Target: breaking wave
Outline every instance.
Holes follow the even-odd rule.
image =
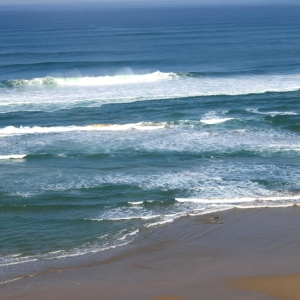
[[[23,126],[18,127],[10,126],[0,129],[0,136],[20,135],[29,134],[55,133],[69,132],[76,131],[114,131],[137,130],[154,130],[166,128],[169,125],[165,122],[138,122],[140,123],[118,124],[94,124],[83,126],[74,126],[76,125],[68,126],[57,126],[47,127],[35,126],[31,127]]]
[[[26,157],[28,155],[24,154],[20,154],[22,155],[0,155],[0,160],[4,160],[15,159],[22,159]]]
[[[32,111],[36,110],[51,111],[61,109],[67,109],[75,107],[98,107],[105,104],[126,103],[141,101],[176,99],[180,98],[225,95],[234,96],[238,95],[259,94],[270,92],[292,92],[300,90],[300,74],[262,75],[215,76],[208,76],[200,74],[188,74],[170,72],[168,73],[158,71],[152,73],[140,75],[136,74],[108,76],[88,77],[60,78],[49,77],[29,79],[13,80],[4,81],[0,82],[0,87],[3,87],[0,99],[0,104],[2,112],[22,111]]]
[[[152,73],[146,74],[129,74],[109,76],[85,77],[65,77],[57,78],[49,76],[40,78],[25,79],[13,80],[2,81],[1,84],[2,86],[11,87],[37,86],[45,85],[72,86],[94,86],[109,85],[128,84],[153,82],[155,81],[176,78],[176,73],[165,73],[158,71]]]

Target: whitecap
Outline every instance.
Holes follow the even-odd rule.
[[[47,127],[35,126],[31,127],[25,126],[16,127],[12,126],[8,126],[0,129],[0,136],[20,135],[33,134],[58,133],[66,132],[83,131],[119,131],[138,130],[142,130],[146,131],[162,129],[167,128],[168,124],[165,122],[138,122],[140,123],[118,124],[95,124],[80,126],[73,125],[69,126],[55,126]],[[14,155],[15,157],[11,156],[11,158],[21,158]]]
[[[230,120],[232,120],[235,118],[214,118],[210,119],[201,119],[200,121],[205,124],[211,125],[216,124],[223,123]]]
[[[138,201],[136,202],[128,202],[128,204],[133,205],[142,205],[143,203],[143,201]]]
[[[176,77],[176,73],[166,73],[158,71],[152,73],[144,74],[135,74],[131,71],[126,74],[118,74],[111,76],[102,76],[90,77],[86,76],[78,77],[53,77],[49,76],[47,77],[27,79],[11,80],[5,82],[5,85],[11,87],[17,87],[36,86],[47,85],[70,86],[96,86],[115,85],[154,82],[160,80],[172,79],[172,78]]]
[[[287,92],[298,91],[300,88],[300,74],[245,75],[239,76],[215,76],[211,77],[191,76],[181,76],[181,74],[172,72],[168,73],[158,71],[147,74],[127,74],[111,76],[82,77],[72,78],[56,78],[48,77],[29,80],[24,79],[10,82],[11,86],[20,86],[24,87],[11,93],[9,89],[4,89],[1,93],[0,104],[6,112],[15,111],[32,111],[40,110],[51,111],[59,109],[66,109],[76,107],[98,107],[104,104],[113,103],[127,103],[131,102],[204,96],[227,95],[237,95],[258,94],[270,92]],[[44,88],[48,84],[52,85],[51,88]]]
[[[0,160],[4,160],[17,159],[22,159],[26,157],[28,155],[26,154],[17,155],[11,154],[13,155],[0,155]]]

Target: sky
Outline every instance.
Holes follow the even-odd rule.
[[[109,0],[111,1],[105,0],[0,0],[0,5],[25,4],[56,4],[81,3],[85,3],[89,2],[102,4],[101,3],[126,3],[151,4],[155,3],[162,4],[183,4],[181,5],[188,4],[215,4],[213,5],[220,4],[253,4],[255,5],[260,4],[300,4],[300,0],[159,0],[161,1],[155,0]]]

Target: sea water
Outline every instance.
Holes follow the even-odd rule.
[[[235,208],[295,205],[300,202],[300,6],[216,7],[112,7],[98,6],[61,7],[0,7],[0,251],[1,281],[12,280],[19,274],[30,274],[38,262],[88,255],[121,246],[130,242],[147,230],[169,223],[182,216],[202,214]]]

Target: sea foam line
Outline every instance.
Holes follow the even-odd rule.
[[[137,218],[146,220],[153,219],[153,222],[143,224],[146,228],[160,226],[170,223],[183,216],[196,216],[209,214],[237,208],[243,209],[267,207],[273,208],[280,207],[288,207],[293,205],[296,203],[277,203],[273,200],[300,200],[300,195],[290,195],[292,196],[284,195],[286,196],[250,197],[245,197],[229,199],[230,198],[220,198],[211,200],[198,198],[176,198],[176,202],[195,202],[192,204],[210,204],[209,206],[203,207],[199,207],[191,206],[188,211],[182,211],[181,213],[160,215],[144,216],[135,216],[127,218],[96,219],[88,219],[92,221],[100,221],[107,220],[118,221]],[[94,253],[123,246],[131,242],[131,240],[118,244],[114,244],[106,246],[85,249],[76,248],[70,251],[62,251],[64,250],[50,252],[43,255],[38,255],[8,259],[6,263],[0,263],[0,267],[4,267],[12,265],[33,262],[44,259],[47,260],[57,259],[80,256],[90,253]],[[117,238],[118,241],[123,241],[128,237],[134,236],[140,232],[140,228],[135,228],[134,230],[123,235]],[[256,205],[250,203],[256,200],[262,200]],[[11,281],[0,282],[0,284],[6,283]],[[236,203],[244,202],[246,204],[236,204]],[[20,278],[16,278],[15,280],[22,279]],[[264,201],[271,201],[269,202],[262,202]],[[124,229],[120,232],[123,233]]]
[[[185,127],[204,124],[210,124],[210,125],[223,123],[230,120],[234,120],[234,118],[221,118],[216,116],[213,118],[204,118],[199,121],[195,120],[179,120],[177,124],[175,121],[165,122],[143,122],[123,124],[94,124],[79,126],[74,125],[68,126],[49,126],[51,127],[35,126],[32,127],[24,126],[17,127],[13,126],[8,126],[0,129],[0,136],[20,135],[31,134],[58,133],[80,131],[122,131],[135,130],[146,131],[163,129],[170,128],[181,127]],[[12,158],[22,158],[16,156]]]
[[[178,202],[191,202],[195,203],[212,204],[225,204],[232,203],[249,202],[270,201],[277,201],[300,200],[300,195],[285,195],[283,196],[265,196],[249,197],[229,198],[214,198],[210,199],[206,198],[176,198],[174,199]]]
[[[66,258],[71,257],[83,256],[83,255],[91,253],[96,253],[111,249],[114,249],[128,244],[133,241],[133,237],[138,234],[140,230],[138,228],[134,228],[133,230],[124,234],[120,237],[115,237],[115,241],[123,241],[116,244],[114,243],[107,245],[97,245],[85,247],[81,247],[75,248],[71,250],[65,250],[53,251],[43,254],[39,254],[35,255],[12,258],[7,258],[0,261],[0,267],[7,267],[13,265],[23,264],[32,262],[36,262],[42,260],[53,260]],[[17,278],[12,280],[1,282],[0,283],[1,284],[7,283],[11,281],[17,280],[23,278]],[[128,230],[123,230],[118,234],[120,234]]]
[[[104,218],[96,218],[88,219],[86,220],[95,221],[118,221],[129,220],[140,219],[145,220],[154,219],[160,217],[160,215],[150,215],[146,216],[140,215],[134,215],[136,216],[131,216],[125,217],[127,216],[122,217],[118,217]]]
[[[31,127],[23,126],[18,127],[10,126],[0,129],[0,136],[17,135],[30,134],[53,133],[58,133],[76,131],[113,131],[136,130],[153,130],[162,129],[168,127],[168,124],[165,122],[138,122],[140,123],[118,124],[94,124],[83,126],[74,126],[76,125],[68,126],[55,126],[47,127],[35,126]]]

